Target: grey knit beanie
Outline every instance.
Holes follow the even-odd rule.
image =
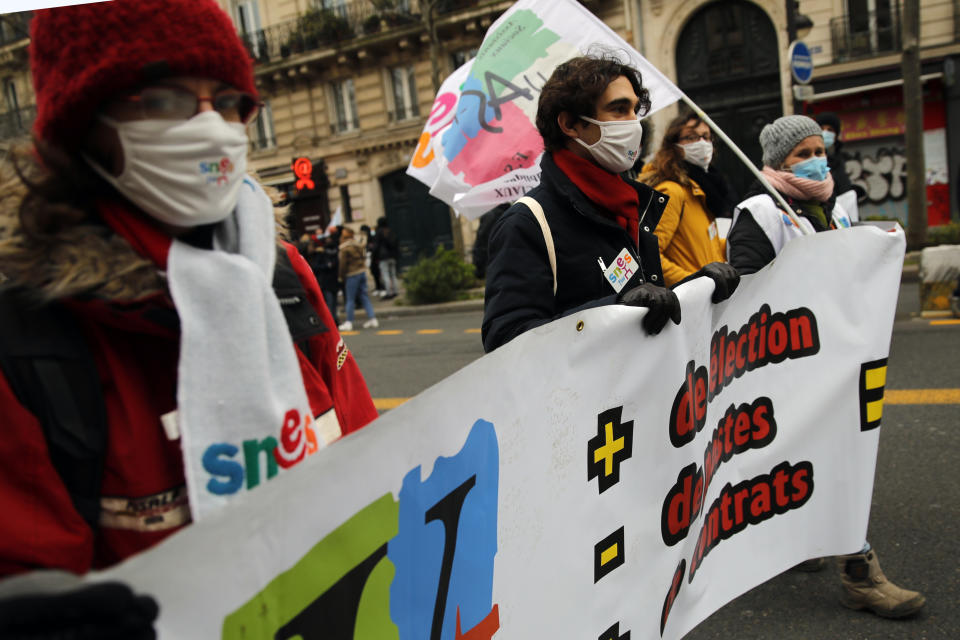
[[[801,115],[790,115],[779,118],[772,123],[765,126],[760,133],[759,139],[763,152],[763,164],[774,169],[779,169],[787,157],[796,145],[806,138],[813,135],[822,135],[821,127],[811,118]]]

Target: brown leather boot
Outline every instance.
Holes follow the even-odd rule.
[[[901,588],[888,580],[882,571],[875,550],[871,549],[865,553],[861,553],[836,557],[841,576],[843,591],[841,598],[842,605],[855,610],[866,609],[882,617],[891,618],[900,618],[912,615],[919,611],[925,604],[925,597],[918,592]]]
[[[794,566],[789,570],[809,573],[817,572],[823,569],[826,564],[826,558],[820,557],[806,560]]]

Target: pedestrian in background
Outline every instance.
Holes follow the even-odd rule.
[[[345,312],[346,320],[339,326],[339,330],[350,331],[354,329],[354,323],[355,307],[358,300],[366,312],[368,319],[362,324],[363,328],[377,328],[379,324],[374,312],[372,304],[368,295],[367,273],[364,248],[355,236],[355,232],[349,227],[342,228],[339,248],[339,276],[344,285],[345,293]]]
[[[321,289],[326,304],[335,321],[337,321],[337,302],[339,286],[339,234],[335,228],[331,228],[330,232],[320,237],[315,244],[315,249],[308,261]]]
[[[384,293],[384,299],[391,299],[399,295],[399,283],[397,273],[397,263],[399,256],[399,245],[396,236],[390,226],[387,218],[383,216],[378,219],[376,231],[376,250]]]
[[[304,259],[307,259],[308,255],[314,250],[314,245],[312,236],[308,233],[303,233],[297,241],[295,245],[298,251]]]
[[[835,205],[834,185],[828,165],[821,127],[811,118],[800,115],[784,116],[764,127],[760,134],[760,143],[763,150],[763,174],[794,209],[800,209],[799,223],[809,232],[821,232],[850,225],[841,207]],[[736,208],[727,246],[731,264],[745,274],[757,271],[774,259],[786,243],[802,235],[802,231],[787,218],[771,196],[761,189],[758,182],[749,197]],[[882,617],[897,618],[913,615],[923,608],[926,599],[919,592],[904,589],[888,580],[880,567],[876,551],[867,541],[858,553],[836,557],[842,585],[841,604],[852,609],[866,609]],[[804,570],[815,570],[824,564],[820,559],[815,559],[797,566]]]
[[[377,243],[378,237],[368,224],[363,224],[360,228],[362,240],[365,252],[367,269],[369,269],[374,281],[374,289],[372,293],[373,297],[380,297],[384,294],[379,266],[379,259],[377,255]]]
[[[637,179],[670,197],[655,231],[658,240],[662,267],[665,281],[668,286],[676,284],[696,273],[711,263],[725,262],[725,240],[720,237],[716,218],[730,216],[736,201],[724,176],[711,165],[714,155],[712,132],[708,125],[692,113],[684,113],[675,118],[668,126],[661,145],[654,158]]]
[[[827,156],[828,164],[834,183],[834,195],[838,196],[855,188],[850,179],[845,167],[845,160],[842,150],[843,144],[840,139],[841,129],[841,121],[835,113],[825,112],[816,116],[815,120],[822,130],[823,141]]]
[[[355,431],[378,416],[355,361],[345,349],[312,274],[294,246],[277,238],[274,206],[262,188],[246,174],[247,128],[259,107],[252,62],[231,21],[215,0],[117,0],[33,12],[29,53],[37,108],[32,146],[11,153],[14,166],[0,166],[0,271],[6,277],[0,299],[0,412],[4,432],[0,444],[0,576],[19,575],[0,581],[0,638],[152,638],[156,605],[118,583],[81,584],[75,574],[109,567],[155,545],[192,522],[180,437],[215,423],[244,432],[278,433],[291,410],[330,435]]]

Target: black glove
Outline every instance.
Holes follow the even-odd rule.
[[[643,320],[643,327],[649,335],[656,335],[663,329],[668,319],[672,319],[675,324],[679,324],[681,320],[681,310],[679,300],[673,291],[664,287],[650,283],[644,283],[625,292],[620,299],[621,304],[650,308]]]
[[[727,299],[735,292],[740,280],[740,276],[738,272],[734,267],[727,263],[721,262],[713,262],[706,265],[697,272],[693,277],[705,276],[711,278],[715,284],[715,290],[711,299],[712,303],[717,303]]]
[[[16,595],[6,595],[0,599],[0,637],[13,640],[88,640],[114,638],[120,639],[151,640],[157,638],[153,623],[158,613],[158,605],[151,596],[135,595],[128,585],[117,582],[81,583],[74,587],[54,592],[26,592]]]

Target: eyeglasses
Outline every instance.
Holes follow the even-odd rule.
[[[212,106],[225,120],[247,124],[255,118],[261,104],[250,94],[233,90],[224,90],[212,96],[199,96],[185,89],[174,87],[148,87],[136,94],[120,98],[124,101],[134,103],[139,109],[139,115],[145,119],[181,120],[190,118],[198,112],[201,101],[209,102]]]
[[[695,134],[689,134],[685,136],[679,138],[679,142],[684,143],[692,143],[701,140],[708,142],[712,142],[712,137],[709,132],[701,135]]]

